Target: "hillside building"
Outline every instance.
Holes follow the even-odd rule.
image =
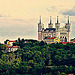
[[[38,24],[38,41],[42,41],[42,40],[48,43],[49,45],[49,43],[62,42],[69,42],[70,38],[70,29],[71,23],[69,21],[69,15],[68,18],[68,22],[61,28],[60,29],[60,24],[58,19],[58,15],[57,18],[57,22],[55,24],[55,29],[53,24],[51,18],[51,15],[50,17],[50,23],[48,24],[48,28],[46,28],[45,30],[44,25],[45,24],[41,23],[41,17],[40,15],[40,20]]]

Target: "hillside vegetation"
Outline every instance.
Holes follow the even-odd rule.
[[[6,53],[2,53],[0,49],[0,75],[66,75],[70,73],[73,73],[74,75],[75,71],[75,44],[65,44],[67,45],[60,44],[56,43],[58,44],[47,44],[44,42],[43,41],[39,42],[36,40],[29,40],[28,43],[27,42],[26,44],[24,39],[20,40],[19,38],[18,42],[12,44],[15,45],[21,46],[20,47],[16,52]],[[0,48],[1,50],[1,45]]]

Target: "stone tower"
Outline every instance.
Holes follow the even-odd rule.
[[[58,20],[58,15],[57,17],[57,23],[55,23],[55,26],[57,32],[60,28],[60,24]]]
[[[58,15],[57,17],[57,23],[55,23],[56,33],[56,37],[60,38],[60,30],[59,32],[60,28],[60,24],[58,20]]]
[[[44,29],[44,25],[45,24],[41,23],[41,17],[40,15],[40,20],[38,24],[38,40],[41,41],[42,39],[42,30]]]
[[[51,15],[50,17],[50,23],[48,24],[48,28],[53,28],[53,24],[51,19]]]
[[[65,26],[65,27],[67,30],[67,42],[69,42],[70,38],[70,28],[71,24],[69,20],[69,15],[68,17],[68,21]]]

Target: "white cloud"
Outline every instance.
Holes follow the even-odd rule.
[[[64,15],[75,16],[75,5],[73,8],[69,10],[62,13]]]

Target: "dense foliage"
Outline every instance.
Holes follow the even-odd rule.
[[[43,41],[39,42],[36,40],[28,40],[29,41],[26,44],[25,41],[27,41],[27,40],[21,39],[23,40],[17,39],[19,40],[15,42],[17,43],[13,43],[13,45],[17,45],[21,47],[15,52],[7,53],[2,53],[0,56],[0,75],[66,75],[70,73],[73,73],[74,75],[75,71],[75,44],[65,44],[67,45],[60,44],[56,43],[58,44],[47,44],[44,42]]]

